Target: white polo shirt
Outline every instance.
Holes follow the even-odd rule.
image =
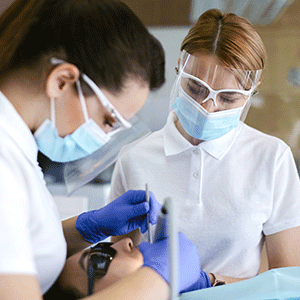
[[[37,162],[37,156],[38,150],[33,136],[26,124],[6,97],[0,91],[0,212],[0,274],[28,274],[37,276],[43,293],[47,291],[57,278],[63,268],[66,257],[66,245],[57,208],[46,186],[41,169]]]
[[[218,139],[201,143],[197,146],[193,146],[179,133],[174,124],[177,115],[172,111],[164,128],[137,142],[122,149],[113,174],[110,201],[131,189],[145,189],[146,182],[159,202],[163,204],[165,197],[171,197],[177,204],[179,214],[178,226],[198,248],[202,269],[207,272],[213,272],[228,276],[239,278],[253,277],[258,273],[260,262],[260,255],[263,242],[263,235],[268,235],[300,225],[300,183],[294,160],[290,149],[283,141],[255,130],[241,122],[237,128]]]

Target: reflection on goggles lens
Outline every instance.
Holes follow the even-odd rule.
[[[194,76],[188,74],[182,71],[182,79],[181,84],[186,93],[190,96],[196,101],[200,104],[204,103],[210,99],[213,99],[214,105],[217,107],[225,109],[236,108],[244,105],[245,101],[250,97],[251,91],[249,91],[238,89],[228,89],[214,90],[206,83],[200,79]]]
[[[110,131],[115,131],[115,130],[123,128],[123,129],[132,127],[128,125],[127,126],[128,121],[125,125],[123,120],[125,120],[126,119],[121,120],[119,116],[114,109],[109,109],[111,108],[107,107],[106,108],[109,112],[111,116],[114,120],[114,123],[112,125],[112,130]]]

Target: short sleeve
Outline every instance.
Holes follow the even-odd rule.
[[[274,180],[274,184],[273,205],[271,214],[268,220],[263,224],[263,231],[265,235],[269,235],[291,228],[300,226],[300,186],[299,177],[294,159],[291,151],[288,146],[283,153],[278,157],[275,168]]]
[[[14,162],[4,157],[0,154],[0,222],[1,233],[0,236],[0,273],[15,273],[36,274],[36,269],[33,258],[30,234],[30,213],[25,181],[21,169],[15,167]]]

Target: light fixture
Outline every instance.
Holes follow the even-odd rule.
[[[230,12],[246,18],[248,20],[254,25],[259,25],[263,26],[267,25],[276,20],[281,16],[286,9],[294,0],[192,0],[190,20],[195,23],[201,14],[206,11],[210,9],[215,8],[219,9],[223,12]]]

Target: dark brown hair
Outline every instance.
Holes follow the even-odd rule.
[[[152,90],[161,86],[165,80],[165,61],[163,48],[157,39],[153,37],[135,14],[122,2],[115,0],[16,0],[0,17],[0,76],[11,70],[21,67],[31,67],[41,63],[44,57],[51,55],[64,60],[77,66],[81,72],[86,74],[101,87],[104,87],[112,91],[120,91],[127,76],[135,76],[147,82]]]
[[[216,9],[211,9],[202,14],[195,25],[190,30],[188,34],[183,41],[181,46],[181,50],[185,50],[191,54],[197,52],[216,55],[218,58],[226,67],[244,70],[260,70],[265,68],[266,53],[264,45],[260,37],[251,24],[247,20],[232,13],[224,14],[220,11]]]

